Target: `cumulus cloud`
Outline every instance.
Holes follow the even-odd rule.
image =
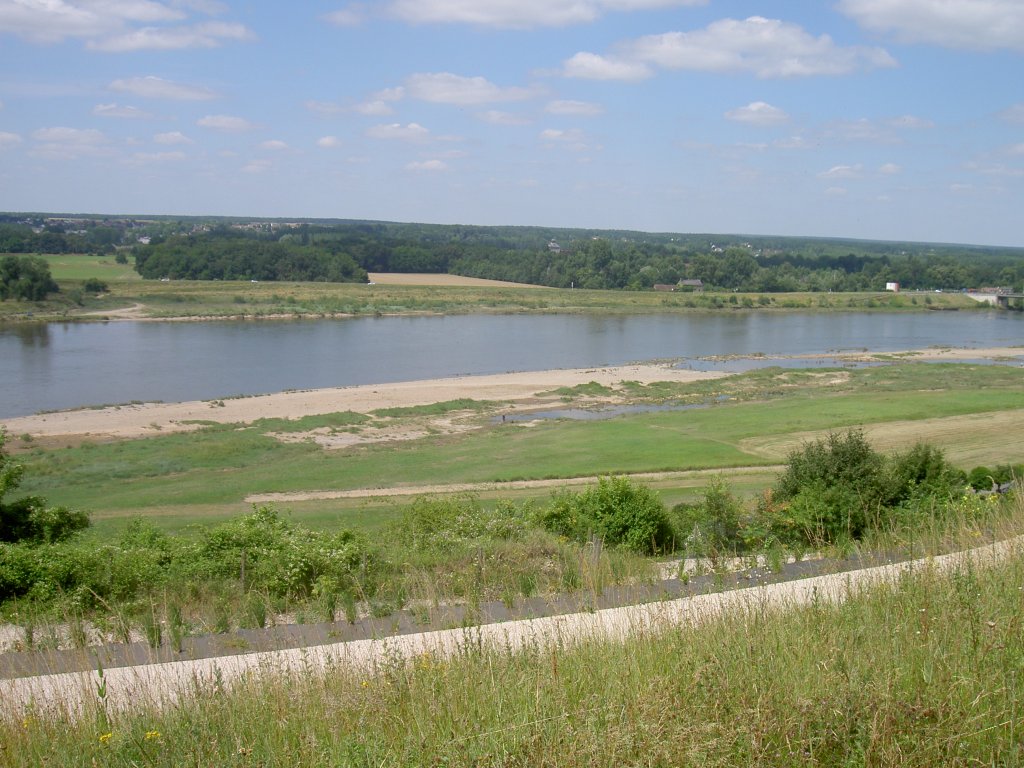
[[[477,117],[484,122],[496,125],[515,126],[530,124],[532,122],[529,118],[513,113],[497,110],[490,110],[477,114]]]
[[[406,170],[417,172],[436,172],[448,170],[448,166],[444,161],[437,159],[431,159],[423,161],[415,161],[411,162],[405,166]]]
[[[459,105],[476,105],[489,103],[515,101],[529,98],[533,95],[529,89],[518,87],[501,87],[480,76],[468,77],[444,72],[440,73],[420,73],[409,76],[405,86],[405,93],[415,99],[435,103]]]
[[[32,138],[36,143],[33,152],[42,156],[60,159],[72,159],[83,156],[93,156],[106,154],[110,151],[108,146],[109,140],[102,132],[94,129],[81,129],[61,126],[36,129],[32,134]]]
[[[261,142],[260,146],[262,149],[274,151],[280,151],[289,149],[288,145],[284,140],[268,140]]]
[[[784,110],[762,101],[755,101],[745,106],[730,110],[725,113],[726,118],[733,121],[762,126],[770,126],[788,122],[789,117]]]
[[[340,145],[340,142],[338,138],[331,135],[321,137],[316,141],[318,147],[325,148],[334,148]]]
[[[241,41],[254,39],[255,35],[243,24],[226,22],[210,22],[190,26],[176,27],[146,27],[86,43],[89,49],[105,52],[127,52],[145,50],[178,50],[198,48],[213,48],[220,47],[224,41]]]
[[[1018,103],[1011,106],[999,113],[999,117],[1004,121],[1017,124],[1024,124],[1024,103]]]
[[[388,9],[391,15],[411,23],[461,23],[481,26],[519,29],[546,26],[563,26],[593,22],[610,11],[626,12],[661,8],[705,5],[708,0],[391,0]]]
[[[199,119],[196,124],[203,127],[230,133],[238,133],[248,131],[254,128],[253,124],[244,118],[226,115],[208,115]]]
[[[839,0],[838,9],[863,27],[872,31],[891,35],[902,42],[930,44],[959,49],[982,50],[1009,49],[1024,52],[1024,4],[1017,0]]]
[[[118,52],[152,49],[163,50],[219,46],[222,41],[250,39],[254,36],[244,25],[230,22],[202,22],[192,25],[179,23],[188,20],[188,10],[213,15],[226,9],[221,3],[175,0],[169,3],[150,0],[0,0],[0,31],[11,33],[35,43],[52,44],[71,39],[82,39],[90,50]]]
[[[8,148],[20,144],[23,140],[21,136],[15,133],[0,131],[0,149]]]
[[[357,113],[368,116],[388,116],[394,113],[394,108],[386,101],[378,99],[368,101],[356,104],[353,108]]]
[[[94,107],[92,111],[93,115],[101,117],[123,118],[130,119],[149,119],[154,116],[150,113],[133,106],[122,106],[115,103],[109,104],[99,104]]]
[[[217,98],[218,94],[212,90],[202,87],[183,84],[153,76],[146,76],[114,80],[108,87],[112,91],[128,93],[144,98],[189,101],[211,100]]]
[[[902,115],[888,121],[890,125],[897,128],[912,129],[926,129],[934,127],[934,123],[932,121],[912,115]]]
[[[562,73],[565,77],[585,79],[604,80],[636,81],[651,77],[654,73],[645,63],[621,58],[603,56],[588,52],[579,52],[563,63]]]
[[[575,116],[586,117],[597,116],[603,114],[605,110],[600,104],[589,102],[574,100],[552,100],[545,107],[545,111],[550,114],[566,116]]]
[[[271,168],[272,164],[269,160],[263,159],[256,159],[250,161],[241,168],[242,172],[253,174],[263,173]]]
[[[330,102],[313,100],[306,100],[303,105],[310,111],[323,116],[329,116],[339,114],[346,110],[343,106],[334,102]]]
[[[1007,148],[1008,154],[1015,155],[1024,155],[1024,143],[1018,143]]]
[[[165,145],[181,145],[195,143],[180,131],[174,131],[155,134],[153,140],[155,143]]]
[[[900,165],[893,163],[886,163],[879,167],[879,172],[884,175],[894,175],[900,173],[902,169]]]
[[[365,19],[365,11],[361,5],[354,4],[344,8],[324,14],[323,19],[331,24],[342,27],[353,27],[362,24]]]
[[[186,153],[179,151],[165,151],[152,153],[141,152],[133,153],[128,160],[129,164],[138,165],[142,165],[180,161],[186,158]]]
[[[366,131],[366,135],[371,138],[381,139],[411,141],[421,141],[429,137],[429,130],[417,123],[410,123],[403,126],[398,123],[375,125]]]
[[[779,78],[820,75],[842,75],[861,70],[895,66],[895,61],[884,49],[858,46],[840,47],[826,34],[815,37],[797,24],[756,16],[742,20],[725,19],[714,22],[702,29],[689,32],[675,31],[628,40],[618,44],[613,55],[607,57],[585,52],[576,54],[564,64],[563,72],[566,76],[599,79],[640,79],[651,74],[651,68],[727,73],[749,73],[761,78]]]
[[[57,43],[69,38],[91,38],[119,31],[128,23],[151,23],[179,21],[186,15],[161,3],[144,0],[0,0],[0,29],[36,43]]]
[[[838,165],[834,166],[829,169],[818,174],[819,178],[828,179],[852,179],[861,177],[862,165]]]

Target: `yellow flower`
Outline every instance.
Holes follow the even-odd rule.
[[[33,723],[33,718],[29,717],[25,717],[23,720],[23,727],[26,731]]]
[[[364,680],[361,682],[361,686],[364,688],[370,687],[368,681]]]
[[[113,735],[112,732],[107,732],[99,736],[99,741],[101,744],[105,744],[110,741]]]
[[[145,733],[144,739],[147,740],[159,739],[161,736],[160,732],[156,730],[152,730]]]

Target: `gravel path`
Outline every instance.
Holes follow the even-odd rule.
[[[780,610],[818,600],[837,603],[861,587],[895,584],[904,572],[926,569],[948,572],[967,562],[977,565],[995,564],[1024,549],[1023,536],[963,552],[860,570],[662,602],[485,625],[466,629],[446,630],[277,651],[118,668],[105,671],[103,679],[108,707],[120,709],[149,704],[171,704],[193,692],[219,685],[227,686],[244,677],[286,673],[313,673],[341,664],[371,674],[377,662],[412,658],[425,652],[439,658],[456,654],[468,646],[514,651],[527,645],[567,647],[588,639],[623,639],[663,627],[700,624],[726,614],[752,610]],[[96,700],[100,678],[96,671],[35,676],[0,681],[0,717],[19,717],[26,706],[78,713],[87,702]]]

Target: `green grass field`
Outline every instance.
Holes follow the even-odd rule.
[[[31,312],[32,319],[67,318],[86,313],[143,305],[142,314],[151,317],[247,317],[399,314],[406,313],[552,312],[569,313],[651,313],[709,311],[922,311],[926,309],[981,310],[983,306],[960,294],[824,293],[755,294],[717,293],[698,294],[645,291],[604,291],[519,287],[381,285],[309,283],[214,281],[207,282],[142,280],[130,264],[117,265],[113,255],[60,255],[44,255],[63,291],[44,302],[0,301],[0,319],[21,319]],[[84,296],[80,306],[69,300],[69,294],[91,276],[108,283],[109,293],[101,297]]]
[[[488,414],[478,416],[478,428],[468,432],[328,451],[309,441],[284,443],[266,433],[281,430],[282,423],[208,426],[200,431],[60,449],[31,448],[19,457],[27,464],[25,490],[47,497],[51,502],[91,510],[99,530],[137,514],[149,516],[170,530],[246,512],[249,494],[381,488],[380,498],[296,502],[288,505],[295,519],[314,526],[376,528],[409,498],[388,498],[386,488],[667,471],[713,469],[778,465],[793,445],[816,434],[855,426],[884,431],[886,448],[907,447],[924,438],[934,442],[967,469],[978,463],[1015,463],[1024,455],[1024,379],[1017,368],[994,366],[919,363],[836,372],[761,371],[683,387],[675,394],[684,399],[733,398],[704,409],[640,414],[603,421],[548,421],[532,427],[490,423]],[[344,429],[359,429],[363,416],[348,413],[307,420],[308,427],[331,423]],[[690,498],[698,486],[660,483],[658,489],[669,502]],[[549,489],[505,494],[520,498],[547,498]],[[390,415],[388,419],[421,418],[428,408]],[[971,415],[976,416],[985,441],[973,439]],[[955,430],[944,429],[950,419],[958,419]],[[754,493],[759,489],[744,477],[745,487]]]

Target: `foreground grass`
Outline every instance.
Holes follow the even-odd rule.
[[[409,765],[505,766],[742,765],[1016,765],[1024,756],[1024,682],[1019,675],[1024,658],[1024,555],[1020,552],[996,567],[963,566],[948,576],[925,570],[905,577],[896,586],[858,589],[839,607],[818,602],[776,613],[754,606],[696,627],[675,627],[617,642],[592,640],[568,647],[534,646],[518,652],[482,649],[469,642],[455,659],[422,654],[409,664],[383,654],[374,670],[359,672],[339,665],[326,673],[252,678],[231,690],[216,686],[168,709],[107,714],[98,698],[80,721],[59,712],[26,711],[0,725],[1,754],[6,765],[262,765],[266,766]]]

